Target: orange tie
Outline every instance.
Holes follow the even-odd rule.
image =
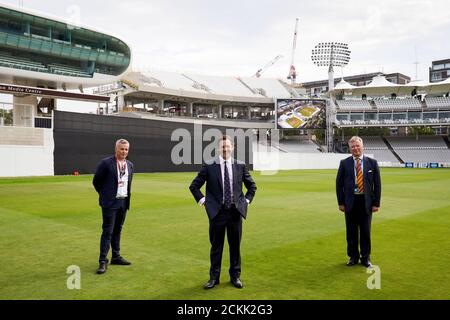
[[[360,160],[359,158],[356,158],[356,183],[358,187],[360,193],[363,193],[364,191],[364,186],[363,177]]]

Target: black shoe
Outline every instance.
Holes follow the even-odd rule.
[[[111,259],[111,264],[114,265],[131,265],[131,262],[130,262],[126,260],[121,256],[117,257]]]
[[[346,265],[348,266],[352,266],[357,264],[359,259],[357,258],[350,258],[347,263]]]
[[[107,262],[100,262],[99,264],[99,268],[97,270],[97,274],[102,274],[106,272],[107,266]]]
[[[372,267],[372,265],[370,259],[361,259],[361,264],[367,268]]]
[[[239,278],[231,278],[231,282],[233,285],[235,287],[240,289],[243,288],[243,284]]]
[[[206,289],[212,289],[214,286],[219,284],[220,282],[219,280],[211,279],[203,286],[205,290]]]

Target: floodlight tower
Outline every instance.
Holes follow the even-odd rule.
[[[326,110],[326,121],[327,125],[326,132],[326,141],[328,152],[333,152],[333,123],[336,112],[336,110],[332,94],[334,87],[334,67],[344,67],[349,63],[351,51],[348,48],[348,44],[337,42],[326,42],[317,44],[312,51],[311,60],[318,66],[328,66],[329,84],[329,103]]]

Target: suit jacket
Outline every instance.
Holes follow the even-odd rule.
[[[101,207],[106,209],[111,207],[114,203],[117,193],[118,185],[117,162],[115,156],[111,156],[100,161],[97,167],[96,172],[93,179],[93,184],[95,188],[99,195],[99,204]],[[129,209],[130,205],[131,190],[131,186],[133,173],[133,162],[126,160],[128,172],[128,196],[126,199],[126,208]]]
[[[223,202],[223,192],[221,167],[218,159],[215,163],[207,165],[205,164],[191,184],[189,188],[196,202],[200,201],[204,196],[200,189],[206,181],[206,194],[205,205],[208,216],[211,220],[218,214]],[[257,189],[256,185],[243,162],[237,161],[233,159],[232,163],[233,179],[233,202],[242,217],[246,219],[248,204],[246,200],[247,198],[251,203]],[[242,184],[243,182],[247,190],[245,197],[242,188]]]
[[[340,205],[345,205],[345,211],[348,212],[353,208],[354,200],[355,178],[355,168],[353,156],[351,156],[343,160],[341,160],[336,179],[336,191],[338,203]],[[363,158],[363,168],[364,190],[365,197],[366,213],[369,214],[372,212],[372,206],[380,207],[381,191],[381,184],[380,171],[376,160],[365,156]]]

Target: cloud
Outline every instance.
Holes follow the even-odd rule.
[[[267,0],[256,1],[156,0],[148,1],[138,0],[124,1],[112,0],[108,2],[87,0],[54,2],[49,0],[23,1],[26,7],[68,18],[67,8],[74,5],[80,7],[80,22],[119,36],[131,45],[134,56],[133,65],[137,68],[157,68],[169,71],[182,71],[213,75],[251,75],[280,53],[284,57],[265,71],[264,76],[285,79],[290,66],[295,17],[300,19],[295,61],[300,81],[309,81],[327,78],[327,69],[314,66],[310,58],[312,48],[319,42],[336,41],[348,43],[352,52],[350,64],[344,69],[344,74],[378,71],[401,72],[413,77],[418,60],[421,77],[427,77],[427,69],[433,59],[449,58],[450,44],[446,41],[450,30],[450,2],[443,0],[399,0],[395,1],[379,0],[375,2],[367,0],[309,1],[287,0],[283,1]],[[7,2],[13,4],[18,2],[13,0]]]

